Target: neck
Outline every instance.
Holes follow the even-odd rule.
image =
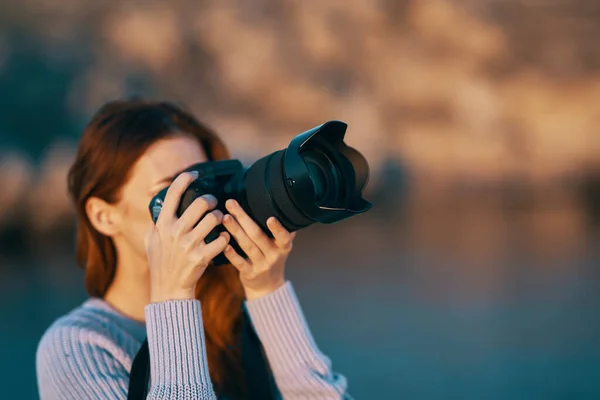
[[[141,322],[145,321],[144,307],[150,302],[150,292],[149,273],[146,259],[123,249],[118,249],[117,253],[118,257],[115,277],[104,298],[105,301],[118,311],[127,316],[137,321]]]

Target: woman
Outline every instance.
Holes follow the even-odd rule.
[[[199,198],[177,219],[175,211],[181,195],[196,176],[180,172],[195,163],[230,158],[220,139],[192,116],[171,104],[136,101],[106,103],[92,119],[83,134],[76,158],[68,176],[69,192],[75,204],[78,220],[77,261],[85,270],[85,285],[91,298],[53,324],[42,337],[37,353],[37,374],[41,399],[126,399],[132,361],[146,336],[149,344],[151,377],[148,399],[265,399],[281,397],[285,399],[339,399],[344,397],[347,384],[344,377],[331,371],[330,362],[316,347],[290,283],[283,276],[293,237],[274,217],[267,222],[275,238],[266,236],[235,201],[227,201],[225,215],[216,209],[216,199],[208,194]],[[170,184],[157,225],[150,220],[148,205],[153,195]],[[218,239],[206,244],[203,238],[219,223],[227,229]],[[222,251],[232,264],[215,267],[209,262]],[[227,243],[233,236],[247,255],[245,260]]]

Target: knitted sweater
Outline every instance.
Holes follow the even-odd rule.
[[[42,400],[83,399],[99,399],[103,400],[126,399],[132,362],[146,335],[149,343],[151,379],[148,399],[216,399],[208,371],[201,306],[199,300],[176,300],[150,304],[145,307],[145,325],[120,314],[101,299],[92,298],[55,322],[44,334],[37,349],[36,362],[39,393]],[[244,303],[253,326],[263,347],[279,392],[275,394],[285,399],[342,399],[345,395],[347,382],[344,376],[332,372],[330,360],[319,351],[307,325],[291,283],[287,282],[283,287],[264,297]]]

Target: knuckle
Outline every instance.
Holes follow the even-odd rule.
[[[259,237],[264,234],[263,233],[261,229],[257,227],[249,230],[249,232],[248,232],[251,237],[255,237],[255,238]]]
[[[182,240],[180,243],[181,249],[185,252],[190,252],[192,249],[193,251],[193,243],[189,240]]]
[[[248,242],[247,240],[246,246],[249,252],[255,252],[257,249],[257,247],[255,243],[249,240]]]
[[[208,264],[207,258],[206,253],[205,255],[202,251],[197,257],[197,259],[196,261],[197,265],[204,266]]]
[[[202,251],[203,245],[205,243],[203,239],[198,238],[198,237],[191,234],[185,236],[185,240],[186,248],[190,251],[195,251],[199,250]]]
[[[183,226],[181,222],[179,221],[174,224],[173,225],[170,231],[171,237],[176,238],[182,237],[184,232],[183,230]]]

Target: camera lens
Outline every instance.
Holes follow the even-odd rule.
[[[303,154],[303,158],[307,166],[310,177],[315,193],[315,202],[322,206],[333,205],[340,200],[337,199],[344,197],[344,190],[343,183],[339,171],[329,157],[324,152],[318,152],[314,150],[310,150]]]
[[[271,216],[275,216],[290,231],[299,230],[316,222],[333,223],[366,211],[371,208],[371,203],[362,198],[362,192],[368,179],[369,169],[367,162],[361,154],[344,143],[343,139],[347,125],[339,121],[331,121],[294,137],[288,148],[273,153],[260,159],[247,168],[237,190],[237,196],[245,210],[267,233],[266,220]]]

